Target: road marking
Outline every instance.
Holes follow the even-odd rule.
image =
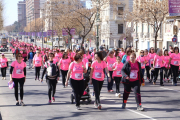
[[[137,114],[149,119],[153,120],[157,120],[153,118],[143,114],[130,109],[125,109],[127,110]]]
[[[160,88],[173,91],[180,92],[179,90],[169,89],[171,88],[160,87]]]

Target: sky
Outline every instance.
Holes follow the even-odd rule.
[[[22,0],[3,0],[4,9],[3,13],[4,17],[4,26],[10,25],[14,23],[14,22],[18,20],[17,11],[17,5],[18,1],[24,1]]]

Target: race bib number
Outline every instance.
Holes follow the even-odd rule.
[[[174,64],[177,65],[178,65],[178,61],[174,61]]]
[[[76,79],[81,79],[82,77],[82,73],[76,73],[75,76]]]
[[[141,67],[145,66],[145,64],[143,63],[141,63]]]
[[[117,71],[116,73],[117,75],[121,75],[121,71]]]
[[[137,70],[132,70],[130,74],[130,78],[133,79],[137,79]]]
[[[160,68],[160,65],[158,64],[157,63],[156,68]]]
[[[17,69],[16,72],[16,74],[23,74],[23,70],[21,69]]]
[[[97,78],[101,78],[102,77],[102,73],[98,72],[95,72],[95,77]]]
[[[113,64],[109,64],[109,67],[112,68],[113,66]]]
[[[1,63],[2,66],[5,66],[5,63]]]
[[[150,61],[154,61],[154,59],[150,59]]]
[[[35,64],[40,64],[40,61],[36,61]]]

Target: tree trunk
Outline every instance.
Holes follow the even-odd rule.
[[[84,44],[85,37],[83,36],[82,38],[81,49],[83,48],[83,44]]]
[[[72,51],[72,35],[70,35],[69,46]]]
[[[156,31],[155,36],[155,52],[157,52],[157,41],[158,33]]]
[[[60,50],[60,37],[58,37],[58,47]]]

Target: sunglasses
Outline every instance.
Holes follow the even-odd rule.
[[[17,57],[21,57],[23,56],[19,56]]]
[[[145,52],[141,52],[139,53],[143,53]]]
[[[155,49],[150,49],[153,50]]]

